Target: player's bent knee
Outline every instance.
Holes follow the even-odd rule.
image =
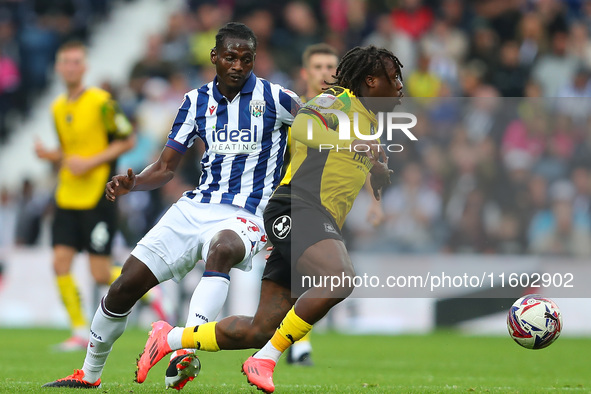
[[[105,299],[105,304],[108,309],[116,313],[124,313],[131,309],[140,298],[151,288],[157,284],[155,277],[152,281],[139,275],[134,275],[127,272],[122,272],[122,274],[112,283]]]
[[[243,260],[245,253],[244,244],[240,238],[232,232],[234,239],[229,242],[225,242],[221,239],[218,239],[211,244],[207,257],[206,265],[206,269],[227,273],[235,265],[239,263]]]

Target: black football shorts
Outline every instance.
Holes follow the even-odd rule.
[[[103,255],[110,255],[117,222],[117,213],[116,204],[108,201],[104,195],[99,201],[95,208],[83,210],[64,209],[57,207],[52,226],[52,244],[70,246],[80,251],[85,250],[92,254]]]
[[[292,293],[299,295],[305,290],[293,285],[301,282],[296,267],[297,260],[302,256],[306,249],[322,240],[329,239],[343,240],[342,234],[331,215],[322,206],[304,201],[298,197],[289,195],[289,187],[281,186],[269,202],[264,213],[264,219],[266,234],[273,247],[272,251],[266,265],[262,278],[271,280],[282,286],[292,289]]]

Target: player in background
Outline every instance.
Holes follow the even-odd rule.
[[[324,43],[319,43],[308,46],[305,50],[302,56],[302,67],[300,71],[301,78],[306,82],[306,92],[304,96],[299,97],[304,103],[331,87],[330,82],[333,81],[333,75],[335,74],[339,59],[337,50],[333,47]]]
[[[300,71],[301,77],[306,84],[305,95],[299,97],[303,103],[322,93],[332,85],[328,84],[332,81],[339,61],[337,49],[325,43],[319,43],[308,46],[304,51],[302,55],[302,67]],[[286,362],[291,365],[312,366],[313,364],[311,357],[312,349],[310,334],[309,333],[291,346],[286,355]],[[288,142],[288,149],[286,155],[286,162],[290,161],[290,145]],[[284,165],[284,171],[288,166]]]
[[[135,142],[132,127],[108,92],[98,88],[84,86],[83,79],[86,69],[86,48],[82,42],[71,41],[62,45],[57,51],[55,69],[65,85],[66,92],[55,99],[51,108],[60,146],[55,149],[47,149],[38,139],[35,143],[35,150],[38,157],[59,166],[58,183],[55,193],[56,210],[52,228],[53,264],[60,296],[69,316],[72,329],[72,337],[55,347],[59,351],[84,350],[88,343],[88,324],[74,277],[71,272],[72,262],[78,251],[88,250],[91,273],[97,284],[108,285],[114,280],[111,257],[111,246],[116,227],[116,206],[108,202],[104,194],[104,185],[114,173],[116,158],[133,147]]]
[[[375,197],[379,198],[382,187],[389,184],[392,171],[388,169],[386,156],[383,149],[378,149],[379,140],[360,140],[352,133],[352,140],[340,140],[338,131],[339,120],[335,114],[328,114],[323,110],[338,110],[347,114],[352,124],[356,113],[360,132],[368,136],[378,128],[375,112],[390,111],[399,103],[403,88],[400,61],[389,51],[371,46],[351,49],[341,60],[335,74],[337,80],[335,86],[307,103],[299,112],[292,125],[292,138],[296,141],[291,162],[284,178],[272,197],[264,213],[265,227],[273,248],[264,271],[258,308],[254,317],[234,316],[195,327],[172,327],[164,321],[155,322],[139,362],[136,380],[140,383],[144,381],[150,368],[167,354],[180,347],[192,347],[207,351],[227,349],[262,348],[243,364],[242,369],[249,383],[266,392],[274,392],[273,371],[281,354],[310,331],[313,325],[335,305],[350,295],[353,290],[352,284],[342,280],[340,286],[301,287],[300,275],[354,278],[355,273],[340,231],[353,202],[365,183],[367,174],[371,172],[371,184]],[[341,147],[341,149],[322,149],[321,144]],[[308,139],[308,125],[312,126],[313,139]]]
[[[256,77],[253,72],[257,41],[253,31],[243,24],[230,22],[218,31],[214,48],[210,51],[210,58],[217,71],[214,80],[186,94],[175,119],[168,140],[159,158],[136,176],[130,168],[126,175],[115,175],[106,187],[107,198],[112,201],[133,190],[151,190],[162,186],[172,179],[183,154],[200,137],[207,147],[201,162],[202,174],[199,186],[194,190],[186,192],[136,246],[125,263],[121,275],[111,286],[95,314],[90,330],[90,341],[83,367],[71,375],[45,385],[51,387],[95,388],[100,386],[100,377],[114,342],[124,332],[130,310],[142,295],[159,283],[170,279],[181,280],[201,258],[205,260],[205,272],[191,299],[186,326],[198,326],[214,319],[220,311],[226,299],[230,280],[229,271],[234,267],[249,271],[252,258],[266,242],[262,213],[273,191],[279,182],[288,129],[299,106],[296,94]],[[196,376],[199,360],[194,353],[184,350],[171,360],[166,379],[167,387],[179,389]]]

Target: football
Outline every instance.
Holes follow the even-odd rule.
[[[562,327],[562,320],[561,313],[557,305],[553,301],[538,294],[530,294],[518,299],[510,308],[507,319],[507,326],[510,335],[516,343],[528,349],[541,349],[546,347],[553,343],[560,335]]]

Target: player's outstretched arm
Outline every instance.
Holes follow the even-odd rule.
[[[131,191],[150,190],[156,189],[162,186],[171,180],[174,176],[175,171],[183,155],[170,147],[165,147],[157,161],[147,166],[140,174],[136,175],[129,168],[126,175],[116,175],[107,183],[105,191],[107,199],[111,201],[115,201],[116,197],[126,194]]]

